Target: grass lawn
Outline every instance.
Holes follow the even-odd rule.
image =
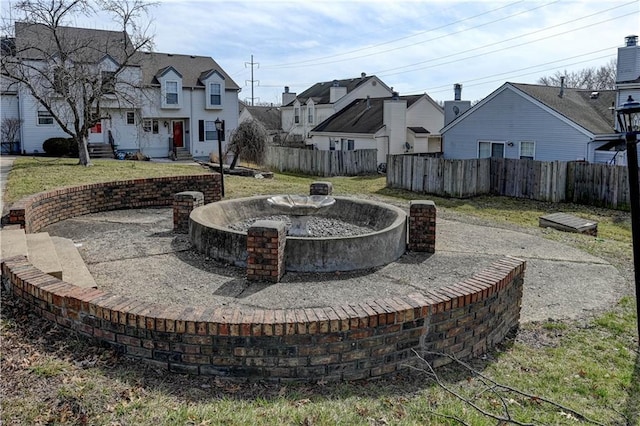
[[[394,378],[354,383],[279,384],[266,382],[236,383],[209,377],[192,377],[166,373],[119,356],[107,348],[96,347],[26,312],[3,290],[1,315],[0,390],[2,394],[1,424],[120,425],[391,425],[458,424],[479,425],[511,424],[491,417],[509,415],[514,424],[575,424],[640,425],[640,364],[634,298],[626,295],[615,307],[594,317],[571,321],[552,321],[523,325],[517,334],[483,358],[470,361],[470,366],[454,365],[437,370],[439,385],[427,371],[406,371]],[[625,277],[632,276],[630,221],[628,213],[568,204],[561,205],[496,197],[480,197],[469,200],[449,200],[385,188],[384,176],[321,179],[332,182],[336,194],[355,194],[405,206],[410,199],[433,199],[441,216],[511,228],[552,238],[602,257],[618,267]],[[179,174],[208,173],[203,168],[183,164],[96,160],[91,168],[78,167],[75,160],[17,158],[10,176],[5,201],[9,204],[26,195],[51,188],[82,183]],[[308,193],[309,184],[318,178],[278,174],[272,180],[225,176],[227,198],[276,193]],[[539,215],[560,210],[599,221],[599,237],[540,231],[537,220]]]

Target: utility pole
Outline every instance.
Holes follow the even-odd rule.
[[[251,62],[245,62],[245,66],[246,68],[248,64],[249,65],[251,66],[251,79],[249,80],[245,80],[245,84],[248,82],[252,83],[251,84],[251,106],[254,106],[254,100],[256,99],[254,96],[254,83],[258,83],[259,86],[259,80],[254,80],[254,66],[258,66],[259,69],[259,63],[255,63],[254,60],[253,55],[251,55]]]

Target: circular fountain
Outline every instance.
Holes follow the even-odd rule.
[[[300,197],[283,195],[271,197],[260,196],[228,200],[207,204],[192,211],[190,217],[190,238],[197,250],[211,258],[231,263],[245,268],[247,261],[247,232],[233,229],[234,224],[248,220],[268,218],[275,213],[284,213],[291,217],[292,227],[299,227],[286,237],[285,258],[285,270],[293,272],[328,272],[360,270],[382,266],[395,261],[404,254],[406,247],[406,213],[401,209],[387,204],[344,197],[330,197],[320,196]],[[328,237],[310,237],[305,226],[311,216],[333,219],[368,228],[367,232],[357,235],[340,235]]]

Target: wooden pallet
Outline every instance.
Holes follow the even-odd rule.
[[[564,213],[553,213],[539,217],[539,227],[549,227],[563,231],[568,232],[580,233],[597,236],[597,222],[591,221]]]

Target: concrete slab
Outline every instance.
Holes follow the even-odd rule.
[[[26,256],[28,255],[25,233],[23,229],[2,229],[0,232],[0,241],[1,253],[0,258],[3,259],[19,255]]]
[[[51,239],[55,247],[56,253],[62,267],[62,279],[67,282],[83,288],[97,288],[97,284],[88,269],[77,248],[72,240],[65,238],[53,236]]]
[[[49,234],[45,232],[40,233],[26,234],[27,247],[28,251],[28,257],[31,263],[37,268],[44,272],[57,278],[62,279],[62,268],[58,259],[54,245]]]

